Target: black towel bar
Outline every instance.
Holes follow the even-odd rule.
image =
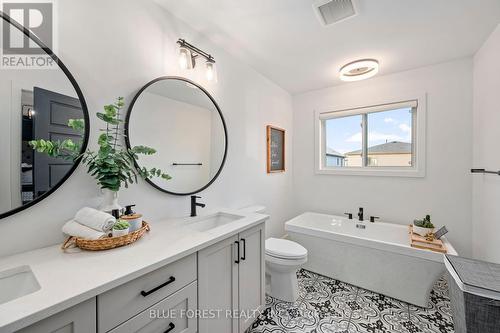
[[[188,166],[192,165],[197,166],[202,166],[202,163],[172,163],[173,166]]]
[[[478,173],[489,174],[493,174],[500,175],[500,171],[490,171],[483,169],[471,169],[471,173]]]

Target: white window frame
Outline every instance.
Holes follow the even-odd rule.
[[[426,153],[426,119],[427,99],[425,93],[394,96],[373,100],[363,106],[357,105],[343,105],[315,111],[315,174],[338,175],[367,176],[417,177],[425,177]],[[416,109],[413,115],[412,128],[412,167],[382,167],[378,166],[348,167],[326,167],[325,158],[326,144],[324,120],[356,115],[361,115],[376,112],[386,111],[409,106]],[[363,140],[367,140],[366,125],[363,128]],[[367,150],[367,144],[365,143],[362,148]],[[362,158],[368,158],[366,151]]]

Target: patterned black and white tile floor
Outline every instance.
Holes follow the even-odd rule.
[[[266,297],[266,308],[249,329],[247,333],[352,333],[356,332],[371,333],[445,333],[454,332],[453,324],[446,280],[441,278],[435,285],[431,295],[430,308],[425,309],[412,305],[326,277],[302,269],[298,274],[300,297],[295,303],[286,302],[275,299],[270,296]]]

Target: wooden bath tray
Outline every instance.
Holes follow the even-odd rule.
[[[422,249],[426,249],[437,252],[443,253],[447,253],[447,249],[444,243],[440,239],[436,239],[432,241],[427,240],[425,237],[419,235],[414,233],[413,230],[413,225],[409,225],[409,227],[410,243],[411,247]]]

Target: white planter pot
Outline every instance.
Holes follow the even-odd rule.
[[[413,225],[413,232],[421,236],[424,236],[428,234],[428,233],[432,233],[434,232],[434,228],[427,228],[419,227],[415,225]]]
[[[128,234],[129,232],[129,228],[121,230],[119,230],[113,229],[112,232],[112,236],[115,237],[123,236]]]
[[[102,211],[110,213],[114,210],[117,209],[121,211],[122,207],[118,204],[118,192],[112,191],[108,189],[104,189],[102,190],[103,194],[103,199],[101,204],[99,208]]]

